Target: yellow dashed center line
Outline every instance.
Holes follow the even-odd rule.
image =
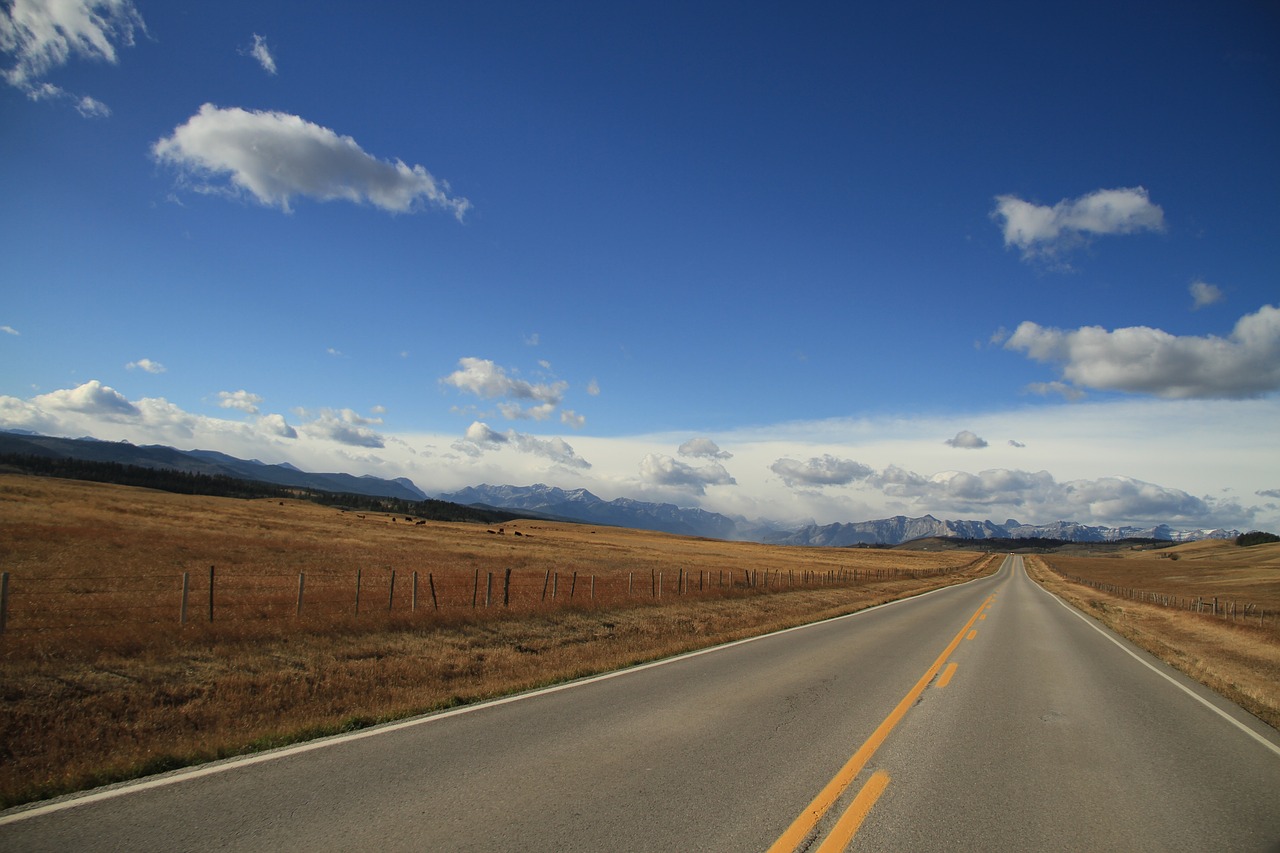
[[[841,817],[827,838],[818,849],[816,853],[842,853],[847,847],[874,805],[888,785],[890,778],[884,771],[877,771],[867,782]]]
[[[913,687],[886,718],[769,849],[767,853],[792,853],[830,809],[854,780],[887,737],[904,716],[950,656],[990,602],[990,597],[974,613]]]

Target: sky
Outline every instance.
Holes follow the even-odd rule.
[[[151,2],[147,0],[0,0],[0,428],[215,451],[313,470],[409,478],[431,495],[482,483],[554,485],[788,523],[834,523],[903,516],[1280,531],[1280,12],[1275,3],[863,3]]]

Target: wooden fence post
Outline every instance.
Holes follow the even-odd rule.
[[[574,596],[576,588],[576,582],[577,572],[573,571],[571,579],[571,586],[569,596],[570,600],[572,600]]]
[[[551,570],[547,568],[544,578],[544,584],[541,597],[544,602],[546,599],[548,586],[550,582],[551,574]]]
[[[594,602],[595,596],[595,576],[593,573],[590,577],[590,597]]]
[[[433,573],[429,573],[428,577],[431,594],[433,609],[439,609],[433,577]]]
[[[358,568],[357,571],[355,597],[355,615],[359,615],[359,608],[361,588],[362,569]]]
[[[418,573],[415,569],[412,573],[411,592],[411,611],[416,613],[416,603],[418,588]]]
[[[491,572],[486,572],[486,586],[485,607],[487,608],[491,606],[493,573]]]
[[[215,567],[211,565],[209,571],[208,609],[208,614],[209,622],[213,622],[214,618],[214,591]]]
[[[389,588],[388,608],[388,612],[391,612],[393,608],[395,585],[396,575],[396,571],[393,569],[391,574]]]
[[[509,607],[509,594],[512,569],[508,567],[505,571],[503,599],[503,604],[504,608]]]
[[[303,607],[305,580],[305,573],[300,572],[298,582],[298,590],[296,616],[300,617],[303,611]]]
[[[182,578],[182,587],[180,617],[180,623],[185,625],[189,591],[189,572],[184,572]],[[1,615],[0,619],[4,619]]]
[[[473,587],[473,593],[472,608],[475,609],[477,604],[478,596],[478,585],[479,575],[478,568],[474,570]]]

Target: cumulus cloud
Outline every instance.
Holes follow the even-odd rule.
[[[1005,344],[1006,349],[1021,351],[1035,361],[1060,364],[1063,379],[1077,387],[1146,394],[1173,399],[1242,399],[1262,396],[1280,388],[1280,308],[1268,305],[1240,319],[1229,336],[1177,336],[1149,327],[1127,327],[1110,331],[1094,326],[1070,330],[1043,327],[1025,320]]]
[[[247,53],[255,59],[267,73],[273,76],[277,73],[276,62],[267,45],[265,37],[254,32],[252,45],[248,48]]]
[[[159,162],[176,167],[197,191],[250,196],[265,206],[277,206],[289,213],[291,199],[300,196],[320,201],[341,200],[371,204],[387,211],[399,213],[415,212],[427,204],[451,212],[460,222],[471,204],[464,198],[451,197],[448,183],[438,181],[422,166],[378,159],[366,153],[353,139],[290,114],[219,107],[206,103],[184,124],[152,145],[152,154]]]
[[[218,395],[220,399],[219,405],[223,408],[236,409],[251,414],[258,414],[258,406],[262,401],[262,397],[242,389],[234,392],[222,391]]]
[[[694,438],[682,443],[678,449],[678,455],[693,457],[713,459],[729,459],[733,457],[732,453],[721,450],[715,442],[707,438]]]
[[[148,373],[155,374],[165,373],[166,369],[164,365],[147,358],[143,358],[125,365],[127,370],[141,370]]]
[[[505,369],[490,360],[467,357],[459,360],[459,369],[439,381],[445,384],[486,399],[509,398],[521,401],[531,401],[537,404],[526,408],[517,403],[508,402],[500,404],[498,408],[508,420],[526,418],[545,420],[562,401],[568,386],[567,382],[533,383],[510,376]]]
[[[974,449],[987,448],[988,442],[974,433],[968,430],[962,430],[953,438],[945,440],[945,444],[955,448]]]
[[[847,485],[855,481],[864,479],[873,474],[873,469],[854,460],[838,458],[829,454],[825,454],[821,457],[814,457],[804,462],[786,458],[780,458],[770,465],[770,469],[781,478],[788,487],[805,486]]]
[[[996,207],[991,215],[1001,226],[1006,247],[1014,246],[1022,250],[1022,257],[1027,260],[1043,257],[1052,257],[1085,242],[1091,236],[1135,233],[1141,231],[1162,231],[1164,227],[1163,210],[1149,200],[1147,190],[1141,187],[1098,190],[1075,199],[1065,199],[1050,207],[1029,202],[1012,195],[996,196]]]
[[[35,397],[33,401],[39,408],[53,410],[64,410],[79,413],[110,417],[137,417],[140,413],[138,408],[115,389],[104,385],[97,380],[91,380],[73,389],[64,389]]]
[[[336,410],[323,410],[312,420],[302,425],[303,431],[311,437],[326,439],[346,445],[371,448],[385,448],[385,438],[373,429],[371,425],[381,425],[381,419],[363,417],[348,408]]]
[[[686,464],[664,454],[651,453],[645,455],[640,464],[640,473],[642,480],[649,484],[672,487],[688,490],[698,495],[705,494],[705,487],[709,485],[736,485],[736,481],[721,464],[715,463],[697,467]]]
[[[23,91],[33,100],[70,100],[82,114],[88,117],[104,116],[111,112],[104,104],[90,97],[71,93],[42,79],[50,72],[65,65],[73,58],[117,64],[117,46],[133,46],[135,31],[146,32],[145,24],[130,0],[13,0],[0,9],[0,49],[13,57],[15,63],[1,72],[8,84]]]
[[[5,326],[0,326],[0,332],[2,332],[9,335],[18,336],[21,334],[19,331],[8,325],[3,325]]]
[[[1280,499],[1280,489],[1266,489],[1255,492],[1257,496],[1276,498]]]
[[[546,458],[558,465],[575,469],[589,469],[592,465],[576,453],[570,444],[559,438],[544,439],[510,430],[500,433],[479,420],[467,427],[463,440],[454,444],[454,449],[474,457],[484,450],[494,450],[509,447],[519,452]]]
[[[296,439],[298,435],[297,431],[289,425],[283,415],[277,414],[267,414],[258,419],[258,423],[265,432],[271,435],[289,439]]]
[[[585,417],[572,410],[565,409],[561,413],[561,423],[562,423],[574,429],[580,429],[584,426],[586,421]]]
[[[1197,280],[1190,285],[1189,291],[1193,299],[1193,311],[1221,301],[1224,297],[1223,291],[1215,285]]]

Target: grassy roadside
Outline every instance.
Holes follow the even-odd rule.
[[[84,658],[6,666],[0,803],[5,807],[211,760],[279,746],[535,688],[840,615],[989,573],[998,559],[954,575],[922,581],[895,580],[859,586],[613,609],[573,609],[460,622],[441,627],[392,627],[366,632],[155,646],[138,653],[109,652]]]
[[[1023,559],[1029,575],[1041,585],[1143,649],[1235,703],[1273,727],[1280,728],[1280,643],[1276,642],[1275,632],[1235,623],[1220,618],[1123,599],[1080,584],[1068,582],[1049,570],[1042,556],[1028,556]]]

